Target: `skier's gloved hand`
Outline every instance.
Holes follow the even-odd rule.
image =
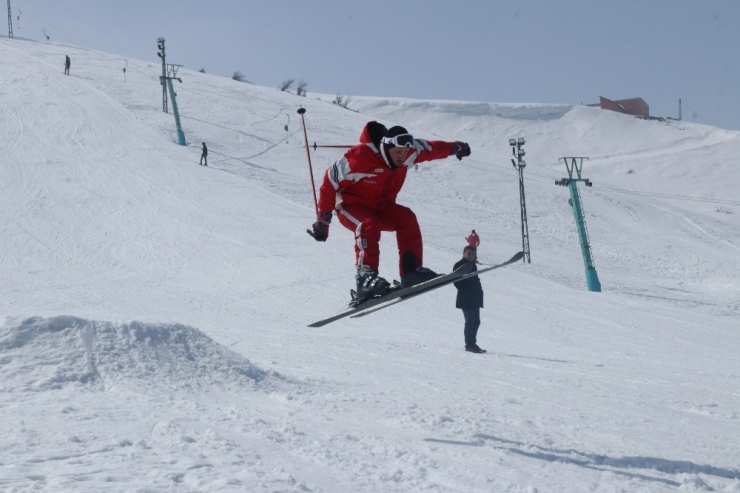
[[[312,230],[307,230],[307,233],[313,237],[316,241],[320,241],[324,242],[327,240],[329,233],[329,225],[331,221],[332,217],[332,212],[318,212],[318,219],[312,226]]]
[[[329,225],[320,221],[318,221],[312,224],[312,230],[307,230],[307,233],[313,237],[317,241],[325,242],[327,240],[329,232]]]
[[[457,141],[453,143],[452,148],[451,155],[455,155],[460,161],[464,157],[470,156],[471,152],[470,147],[467,143]]]

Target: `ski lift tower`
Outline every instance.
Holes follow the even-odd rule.
[[[588,187],[592,186],[592,182],[588,179],[582,178],[582,170],[583,160],[589,157],[564,157],[559,159],[564,161],[568,174],[568,178],[563,178],[555,182],[556,185],[569,187],[570,193],[570,200],[578,232],[581,249],[585,266],[585,273],[587,282],[588,290],[595,292],[601,292],[601,285],[595,268],[589,239],[579,192],[577,186],[577,182],[582,181]]]
[[[162,74],[159,79],[162,86],[163,108],[163,112],[168,113],[168,102],[167,95],[169,89],[170,98],[172,101],[177,131],[179,145],[185,146],[186,144],[184,133],[182,129],[176,101],[176,95],[172,83],[173,78],[182,84],[181,78],[177,77],[177,71],[182,65],[166,64],[165,42],[165,38],[158,38],[157,41],[158,50],[157,55],[162,61]]]
[[[176,93],[173,87],[172,80],[176,80],[180,83],[182,83],[182,79],[177,76],[177,72],[181,65],[167,64],[166,67],[166,75],[161,82],[166,85],[169,90],[170,98],[172,104],[175,120],[178,138],[178,144],[184,146],[186,145],[185,137],[181,125],[177,103],[176,98]]]

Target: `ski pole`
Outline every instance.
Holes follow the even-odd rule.
[[[316,216],[318,219],[318,210],[317,199],[313,174],[311,161],[310,156],[310,152],[308,143],[304,115],[307,110],[301,107],[296,112],[301,115],[304,137],[309,169],[315,207]]]
[[[319,145],[318,146],[316,142],[311,147],[315,150],[318,148],[348,148],[355,147],[352,145]]]

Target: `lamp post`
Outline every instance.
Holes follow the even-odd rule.
[[[165,55],[165,42],[164,38],[157,38],[157,45],[159,50],[156,55],[162,60],[162,75],[160,79],[162,87],[163,107],[163,112],[168,112],[166,77],[167,77]]]
[[[513,138],[509,139],[509,143],[512,148],[512,153],[517,159],[511,159],[513,167],[518,170],[519,180],[520,202],[521,221],[522,241],[522,250],[524,254],[523,262],[531,263],[527,218],[525,194],[523,176],[523,170],[527,163],[523,159],[525,152],[523,148],[526,139],[521,138]]]
[[[11,39],[13,38],[12,14],[11,11],[11,4],[10,0],[7,1],[8,11],[8,38]]]

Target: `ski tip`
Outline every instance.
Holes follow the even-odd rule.
[[[517,261],[523,258],[524,256],[524,252],[521,251],[519,252],[513,256],[511,260],[513,261]]]

